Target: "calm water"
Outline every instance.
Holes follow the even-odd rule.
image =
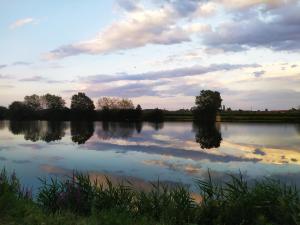
[[[115,180],[128,179],[136,185],[145,185],[146,181],[161,180],[171,184],[179,182],[189,185],[193,188],[194,178],[206,178],[208,168],[216,179],[222,179],[226,173],[238,173],[239,170],[249,178],[274,177],[300,183],[300,125],[286,124],[258,124],[222,123],[212,127],[200,127],[187,122],[181,123],[171,123],[157,124],[145,123],[141,124],[127,123],[103,123],[99,122],[91,123],[59,122],[55,123],[39,121],[31,122],[18,122],[0,121],[0,167],[4,166],[10,171],[15,170],[20,177],[23,183],[34,188],[39,187],[38,177],[53,176],[64,176],[71,173],[73,169],[90,172],[92,176],[102,179],[105,175]]]

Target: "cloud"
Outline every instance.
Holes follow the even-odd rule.
[[[10,29],[15,29],[19,27],[21,27],[28,24],[33,23],[35,20],[32,18],[23,18],[25,19],[21,19],[16,21],[10,25]]]
[[[205,32],[210,29],[208,25],[200,24],[194,24],[190,26],[182,26],[177,23],[187,15],[182,11],[187,10],[186,7],[177,9],[166,4],[165,6],[158,9],[148,10],[142,8],[136,11],[128,13],[124,19],[113,23],[98,34],[95,38],[74,44],[66,45],[59,47],[44,55],[44,58],[49,60],[62,58],[80,54],[103,54],[121,50],[131,49],[145,46],[150,44],[165,45],[172,45],[190,41],[191,35],[194,33]],[[125,1],[125,5],[128,6],[128,1]]]
[[[82,78],[84,83],[84,81],[92,83],[103,82],[108,82],[124,80],[134,81],[149,80],[157,80],[165,78],[172,78],[190,76],[195,76],[211,72],[222,71],[227,71],[246,68],[256,68],[261,66],[258,64],[212,64],[208,66],[197,66],[178,68],[167,70],[157,71],[138,74],[134,74],[112,75],[93,75],[86,78]]]
[[[300,39],[300,4],[299,4],[292,0],[285,4],[281,1],[280,7],[273,7],[266,9],[256,10],[254,16],[236,19],[219,24],[215,29],[210,32],[207,32],[202,36],[203,44],[209,47],[220,48],[226,51],[239,51],[254,47],[262,47],[269,48],[275,51],[280,51],[284,50],[291,51],[295,50],[300,51],[299,37]],[[274,2],[273,0],[268,2]],[[290,3],[294,2],[294,4]]]
[[[7,89],[14,88],[14,86],[12,85],[7,85],[9,84],[5,85],[0,85],[1,90],[3,87],[3,89]]]
[[[253,75],[256,77],[260,77],[264,74],[265,74],[266,71],[262,70],[261,71],[257,71],[253,72]]]
[[[140,2],[136,0],[117,0],[117,3],[119,7],[129,12],[138,10],[139,8],[140,10],[140,7],[138,3]]]
[[[22,66],[31,65],[32,63],[31,62],[21,61],[17,61],[13,63],[10,65],[15,66]]]
[[[42,80],[46,79],[41,76],[32,76],[34,77],[24,78],[23,78],[18,81],[25,82],[31,82],[44,81]]]
[[[0,67],[0,69],[7,67],[7,65],[5,64],[1,64]]]
[[[33,76],[31,77],[19,79],[20,82],[39,82],[54,83],[60,83],[65,82],[67,81],[50,80],[44,77],[40,76]]]
[[[87,93],[92,97],[106,96],[110,96],[121,97],[119,96],[126,97],[131,97],[150,96],[158,96],[159,92],[152,89],[161,84],[156,83],[150,84],[136,83],[132,83],[134,84],[128,84],[116,87],[113,87],[98,91],[95,91],[87,90]]]

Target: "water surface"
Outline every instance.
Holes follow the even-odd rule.
[[[215,179],[223,179],[225,174],[243,172],[248,179],[259,179],[263,177],[274,177],[300,184],[300,126],[295,124],[220,123],[215,126],[198,126],[188,122],[177,123],[168,122],[161,124],[152,124],[85,122],[48,122],[44,121],[24,122],[18,122],[0,121],[0,167],[4,166],[10,171],[16,170],[23,183],[36,189],[39,183],[37,178],[47,176],[64,176],[73,170],[86,171],[99,178],[106,176],[116,180],[127,179],[138,185],[144,185],[148,181],[154,181],[159,179],[170,184],[183,183],[194,188],[194,179],[206,177],[208,168]]]

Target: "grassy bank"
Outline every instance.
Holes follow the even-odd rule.
[[[290,225],[300,223],[300,197],[296,187],[285,185],[273,180],[264,180],[249,186],[242,176],[237,177],[231,176],[231,181],[221,186],[214,183],[211,178],[205,181],[196,180],[202,200],[198,202],[194,201],[190,192],[184,187],[169,188],[159,183],[152,184],[152,189],[148,191],[137,190],[129,184],[120,184],[114,185],[108,180],[103,184],[92,182],[88,174],[76,173],[71,177],[62,181],[54,180],[41,180],[41,185],[36,198],[32,199],[30,191],[23,188],[14,174],[10,176],[3,170],[0,176],[0,224],[26,224],[30,225],[41,224],[65,225],[78,224],[109,224],[114,225],[121,224],[152,225],[162,224],[177,225],[190,224],[235,225],[240,224],[249,225],[281,224]]]
[[[300,123],[300,112],[296,111],[296,112],[289,111],[285,112],[275,112],[255,111],[228,111],[224,112],[220,112],[217,118],[218,121],[225,122],[283,122]],[[167,121],[193,121],[193,116],[192,112],[188,111],[164,111],[164,119]]]

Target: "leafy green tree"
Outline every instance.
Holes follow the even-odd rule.
[[[142,107],[138,104],[135,110],[136,110],[136,118],[137,120],[141,120],[142,118]]]
[[[57,110],[61,110],[65,108],[65,100],[62,99],[62,97],[50,94],[46,94],[46,95],[41,96],[41,99],[42,107],[45,109]]]
[[[194,115],[194,119],[200,121],[207,122],[211,122],[216,120],[216,115],[221,106],[222,100],[219,92],[215,91],[207,90],[202,90],[199,96],[196,96],[195,102],[196,106],[193,109]]]
[[[41,104],[41,100],[39,96],[35,94],[30,96],[25,96],[24,99],[24,104],[26,105],[35,111],[41,110],[42,109]]]
[[[0,106],[0,120],[1,120],[6,118],[8,113],[8,109],[6,107]]]
[[[99,99],[97,103],[98,107],[98,109],[102,110],[105,109],[134,109],[134,105],[132,101],[132,100],[125,98],[120,99],[120,98],[103,97]]]
[[[72,96],[71,101],[71,108],[72,110],[83,111],[93,111],[95,108],[93,101],[87,96],[83,93],[79,92],[79,93]]]
[[[13,103],[9,105],[9,115],[11,119],[19,120],[28,119],[32,116],[32,109],[22,102],[18,101],[14,101]]]

